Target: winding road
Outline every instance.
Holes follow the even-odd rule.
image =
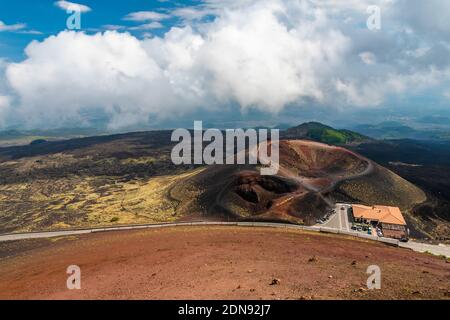
[[[0,235],[0,242],[19,241],[23,240],[55,238],[89,234],[103,232],[114,232],[146,229],[175,227],[182,226],[231,226],[254,227],[283,228],[287,228],[318,232],[330,233],[337,234],[341,233],[347,236],[352,236],[361,238],[360,234],[350,231],[343,233],[337,229],[317,226],[307,227],[303,226],[277,223],[241,222],[187,222],[183,223],[176,223],[154,224],[127,226],[73,230],[42,232],[18,233]],[[397,240],[364,236],[370,240],[377,241],[423,253],[425,252],[440,256],[444,256],[450,259],[450,246],[441,244],[439,245],[424,244],[411,241],[407,243],[398,242]]]

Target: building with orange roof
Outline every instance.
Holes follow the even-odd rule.
[[[400,239],[408,239],[408,233],[407,224],[399,208],[398,207],[382,206],[378,206],[352,205],[352,212],[354,220],[358,223],[369,224],[380,229],[385,237],[388,237]]]

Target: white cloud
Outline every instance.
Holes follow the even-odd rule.
[[[9,31],[18,31],[26,28],[26,24],[22,23],[15,24],[9,25],[6,24],[2,21],[0,21],[0,32]]]
[[[34,42],[27,47],[26,52],[28,59],[20,63],[7,66],[6,74],[10,85],[21,99],[15,115],[24,118],[30,127],[40,125],[44,120],[48,126],[56,126],[69,123],[73,125],[82,124],[81,110],[100,108],[111,117],[111,125],[116,126],[145,122],[148,115],[157,115],[162,117],[174,113],[182,102],[187,111],[190,102],[174,91],[163,71],[146,51],[140,41],[127,33],[119,33],[112,31],[94,35],[65,31],[42,42]]]
[[[6,122],[6,117],[7,117],[10,111],[11,99],[11,97],[2,95],[0,95],[0,126],[3,127],[8,124]]]
[[[25,30],[23,31],[22,31],[17,32],[21,34],[36,35],[42,35],[43,33],[43,32],[36,30]]]
[[[85,5],[67,1],[63,0],[59,1],[56,1],[55,4],[58,7],[63,10],[68,10],[77,11],[83,13],[90,12],[92,9],[89,7]]]
[[[146,21],[159,21],[164,20],[170,18],[170,15],[165,14],[152,11],[138,11],[140,12],[135,12],[128,14],[125,18],[124,16],[124,20],[141,22]]]
[[[397,0],[396,5],[394,8],[394,13],[397,18],[401,19],[403,23],[407,25],[415,32],[424,34],[428,37],[440,37],[442,36],[447,37],[447,41],[449,40],[450,32],[449,24],[450,18],[450,11],[447,0],[429,0],[425,1],[419,0]]]
[[[4,108],[9,106],[10,102],[10,97],[8,96],[4,96],[0,95],[0,109]]]
[[[200,7],[180,7],[182,8],[177,8],[171,11],[171,15],[186,20],[199,20],[206,16],[210,15],[214,15],[216,11],[208,8]]]
[[[379,0],[375,1],[371,0],[310,0],[315,4],[324,8],[330,9],[338,11],[339,10],[348,10],[357,11],[365,13],[367,8],[372,5],[376,5],[383,9],[387,9],[394,4],[396,0]]]
[[[211,84],[214,93],[219,99],[236,101],[244,108],[254,107],[265,111],[278,112],[286,105],[305,98],[313,98],[321,102],[325,97],[322,88],[322,77],[330,70],[340,62],[349,44],[348,39],[338,31],[328,30],[321,30],[323,16],[320,12],[314,13],[311,17],[303,16],[297,17],[299,22],[292,30],[288,30],[285,24],[280,21],[277,16],[284,8],[278,7],[276,2],[269,6],[252,6],[247,9],[229,13],[220,18],[209,31],[208,36],[209,41],[205,44],[202,54],[203,63],[208,67],[213,76]]]
[[[148,30],[159,29],[165,27],[159,22],[155,22],[157,21],[149,23],[127,28],[130,30]]]
[[[371,52],[363,52],[359,54],[359,56],[364,63],[368,65],[372,65],[376,63],[376,56]]]
[[[448,91],[444,91],[443,95],[445,95],[443,96],[449,99],[450,99],[450,90],[446,90]]]
[[[159,22],[153,21],[155,22],[145,23],[140,25],[134,26],[114,25],[106,25],[102,26],[103,29],[113,31],[144,31],[163,28],[164,26]]]
[[[215,112],[228,105],[236,104],[243,110],[256,109],[274,114],[289,106],[319,105],[346,108],[379,106],[390,96],[438,85],[450,79],[450,41],[417,38],[417,31],[403,32],[404,27],[393,9],[397,2],[385,0],[383,10],[387,14],[383,23],[392,27],[375,33],[365,29],[366,12],[362,9],[366,3],[329,0],[314,6],[314,1],[272,0],[251,1],[223,0],[207,0],[200,6],[171,12],[172,16],[178,15],[184,22],[172,28],[161,37],[149,35],[142,40],[120,30],[149,30],[162,27],[161,22],[171,15],[150,11],[135,12],[127,16],[127,20],[143,22],[137,26],[104,26],[112,31],[93,35],[66,31],[39,42],[33,42],[26,49],[27,60],[7,66],[6,77],[15,101],[14,116],[31,126],[54,126],[83,121],[85,110],[99,110],[110,118],[110,126],[117,127],[146,122],[148,118],[169,118],[200,110]],[[213,12],[216,19],[205,22],[200,21],[203,16]]]
[[[109,24],[107,25],[103,25],[102,28],[108,30],[123,30],[127,29],[127,27],[122,25],[115,25]]]
[[[166,116],[173,114],[174,110],[185,112],[196,106],[208,107],[236,101],[243,109],[254,108],[270,112],[278,112],[286,105],[308,97],[321,101],[328,99],[323,87],[327,85],[323,80],[335,66],[340,65],[350,41],[338,31],[323,29],[325,21],[322,13],[318,12],[307,16],[295,29],[289,30],[276,16],[283,8],[277,5],[273,6],[255,5],[242,11],[230,12],[222,16],[203,34],[197,33],[191,27],[174,28],[162,38],[153,38],[141,41],[126,33],[108,32],[91,36],[80,33],[63,32],[40,43],[32,43],[26,50],[28,59],[21,63],[9,65],[7,72],[8,80],[21,99],[21,112],[25,114],[35,114],[37,118],[48,117],[59,122],[69,118],[76,119],[80,109],[88,107],[101,107],[115,119],[114,123],[140,121],[151,115]],[[54,114],[61,115],[56,119],[52,118]]]

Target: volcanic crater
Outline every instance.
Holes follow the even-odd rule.
[[[312,225],[328,211],[331,210],[336,200],[347,200],[364,202],[364,195],[359,196],[350,195],[340,188],[341,184],[366,179],[378,179],[388,174],[388,170],[378,166],[371,161],[353,152],[343,148],[310,141],[296,140],[280,141],[280,168],[278,174],[274,176],[261,176],[258,166],[214,166],[207,168],[190,179],[200,189],[204,190],[198,199],[199,206],[204,209],[206,215],[234,219],[250,221],[281,221],[299,224]],[[383,181],[401,193],[408,193],[396,187],[396,180],[383,178]],[[409,185],[418,195],[421,191],[413,186]]]

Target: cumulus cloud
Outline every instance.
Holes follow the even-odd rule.
[[[56,1],[55,4],[58,7],[63,10],[70,10],[77,11],[83,13],[90,12],[92,9],[89,7],[85,5],[67,1],[63,0],[59,1]]]
[[[323,80],[341,61],[350,44],[348,39],[339,31],[322,28],[326,23],[326,18],[321,11],[313,12],[307,10],[307,14],[300,14],[297,25],[291,27],[281,19],[288,12],[278,2],[272,2],[268,5],[256,5],[223,15],[208,31],[208,39],[202,49],[201,57],[203,62],[211,73],[211,89],[218,98],[235,100],[244,108],[252,107],[274,112],[280,111],[284,106],[307,97],[322,101],[325,97]]]
[[[160,21],[171,18],[171,16],[167,14],[153,11],[140,11],[138,12],[133,12],[124,17],[123,20],[137,22],[141,22],[142,24],[135,26],[127,27],[123,27],[119,29],[114,29],[117,30],[142,31],[165,28],[164,26]]]
[[[49,125],[58,126],[75,120],[74,125],[80,125],[82,120],[82,110],[100,108],[110,116],[113,125],[120,121],[122,126],[147,120],[141,116],[158,113],[173,112],[176,95],[166,78],[163,71],[144,49],[140,41],[126,33],[108,32],[91,36],[83,33],[63,32],[42,42],[34,42],[27,47],[26,52],[28,59],[20,63],[9,65],[6,72],[7,78],[11,86],[20,98],[20,105],[17,110],[18,116],[23,117],[29,126],[37,126],[46,118]]]
[[[366,13],[360,1],[355,2],[355,6],[336,0],[329,0],[324,2],[283,0],[240,1],[232,0],[205,0],[202,5],[177,11],[184,23],[167,31],[163,36],[140,39],[124,31],[123,26],[109,26],[112,31],[90,35],[79,32],[65,31],[39,42],[33,42],[26,49],[26,61],[7,65],[6,76],[9,86],[15,96],[14,116],[32,127],[41,125],[58,126],[69,123],[82,124],[89,109],[105,114],[112,128],[144,123],[149,119],[169,118],[200,110],[216,112],[225,106],[238,104],[242,111],[255,110],[271,113],[282,112],[284,108],[310,104],[344,108],[378,106],[384,103],[387,97],[440,84],[450,77],[449,38],[420,38],[417,31],[407,31],[404,27],[413,23],[399,21],[397,1],[381,1],[388,21],[384,20],[383,25],[391,23],[391,28],[375,33],[365,28]],[[125,19],[144,23],[145,29],[160,28],[159,22],[169,18],[170,14],[151,11],[130,13]],[[214,20],[200,21],[206,14],[214,14]]]

